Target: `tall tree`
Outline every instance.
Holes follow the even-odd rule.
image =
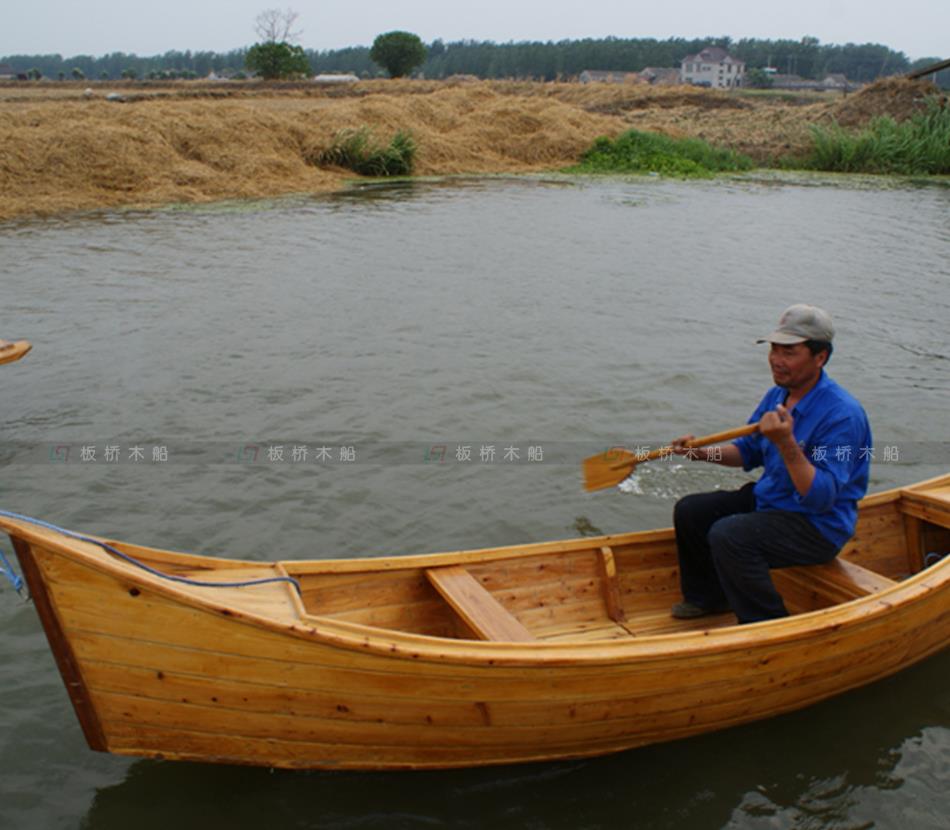
[[[373,61],[385,69],[392,78],[405,76],[425,61],[427,53],[424,44],[417,35],[402,31],[394,31],[377,36],[370,51],[370,56]]]
[[[302,30],[293,29],[300,14],[289,8],[282,10],[278,9],[266,9],[256,16],[254,29],[264,43],[293,43],[298,40],[302,34]]]
[[[245,61],[247,68],[267,80],[279,79],[310,74],[310,66],[305,53],[300,46],[293,46],[285,42],[267,42],[256,44],[248,50]]]
[[[260,13],[255,20],[255,30],[262,41],[249,48],[245,58],[245,66],[265,79],[270,80],[310,74],[310,65],[306,55],[301,47],[292,43],[299,38],[302,31],[294,29],[299,14],[289,8],[283,11],[276,9],[267,9]],[[213,53],[198,53],[195,70],[205,75],[212,65]]]

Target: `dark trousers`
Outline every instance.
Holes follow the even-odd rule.
[[[674,507],[674,522],[680,570],[681,589],[685,600],[707,610],[729,605],[741,624],[787,616],[788,612],[770,577],[769,569],[823,563],[834,558],[839,549],[821,534],[802,514],[784,511],[757,511],[751,482],[737,491],[718,491],[685,496]]]

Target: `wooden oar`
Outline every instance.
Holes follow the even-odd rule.
[[[585,490],[590,491],[600,490],[618,484],[627,478],[640,463],[671,455],[673,450],[669,445],[639,456],[622,448],[613,448],[584,460],[583,467]],[[758,424],[750,424],[744,426],[692,439],[685,444],[685,448],[696,448],[728,441],[754,433],[758,430]]]
[[[13,362],[23,357],[32,347],[30,343],[24,340],[11,342],[0,340],[0,364]]]

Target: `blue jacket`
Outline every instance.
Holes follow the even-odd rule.
[[[757,511],[779,510],[803,513],[824,536],[839,548],[853,535],[857,517],[857,501],[866,494],[872,450],[872,437],[867,417],[860,403],[822,370],[819,381],[791,411],[794,422],[793,433],[804,454],[816,469],[816,475],[807,494],[803,497],[797,492],[779,452],[773,443],[758,433],[738,439],[735,443],[739,447],[745,471],[763,465],[764,471],[754,488]],[[757,423],[764,413],[785,402],[788,390],[776,385],[767,392],[748,422]]]

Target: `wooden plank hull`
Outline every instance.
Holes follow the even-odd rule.
[[[13,520],[0,520],[12,538],[90,747],[119,754],[292,768],[398,769],[468,766],[590,756],[721,729],[794,710],[897,672],[945,647],[950,639],[950,558],[899,582],[884,578],[868,581],[868,595],[783,619],[742,627],[721,620],[715,627],[638,636],[634,600],[651,603],[652,582],[634,576],[630,562],[650,563],[670,542],[669,531],[459,554],[323,563],[282,563],[313,581],[359,575],[367,585],[379,574],[377,602],[390,602],[390,593],[413,592],[420,606],[433,602],[422,579],[396,579],[411,568],[465,565],[537,635],[551,638],[528,642],[498,642],[385,628],[312,612],[288,585],[215,589],[170,583],[115,558],[96,546]],[[567,608],[627,604],[626,633],[590,636],[591,623],[577,615],[571,634],[557,637],[525,599],[528,589],[516,581],[539,562],[550,562]],[[588,573],[573,561],[608,546],[615,552],[620,580],[616,593],[581,590]],[[152,550],[150,564],[160,563],[213,576],[214,561]],[[900,492],[869,504],[869,515],[880,516],[874,505],[893,508],[892,523],[900,523]],[[228,571],[256,575],[265,565],[222,560]],[[927,492],[905,492],[917,511]],[[443,630],[442,618],[427,611],[426,624]],[[614,625],[605,608],[601,632]]]

